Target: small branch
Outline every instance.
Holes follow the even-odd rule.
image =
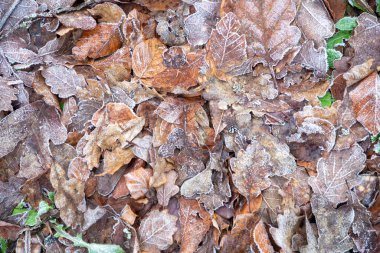
[[[10,16],[16,8],[21,1],[22,0],[14,0],[14,1],[8,10],[4,15],[0,21],[0,30],[1,30]]]

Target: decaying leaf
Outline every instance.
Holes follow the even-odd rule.
[[[9,18],[4,21],[5,23],[3,29],[4,31],[9,30],[13,28],[25,17],[29,16],[33,14],[37,11],[38,6],[36,2],[33,0],[22,0],[15,8],[10,14]],[[7,11],[10,9],[14,2],[13,0],[5,0],[0,3],[0,17],[4,17]]]
[[[368,131],[375,135],[380,132],[380,117],[379,113],[380,101],[380,79],[378,73],[373,73],[359,83],[349,94],[351,101],[352,101],[353,111],[356,118]]]
[[[353,247],[352,239],[348,235],[348,233],[355,216],[354,211],[351,206],[342,206],[337,209],[335,209],[331,203],[324,197],[320,195],[317,195],[312,197],[311,204],[312,210],[316,220],[319,235],[318,240],[318,252],[324,253],[333,252],[345,252],[349,250]]]
[[[164,207],[168,205],[170,198],[177,194],[179,191],[179,187],[175,184],[176,178],[177,180],[178,175],[175,171],[171,170],[166,175],[166,183],[161,186],[157,188],[157,195],[158,203]]]
[[[0,111],[13,111],[12,102],[13,101],[17,99],[17,97],[15,96],[18,92],[19,91],[15,88],[9,85],[7,85],[7,83],[6,79],[0,78]]]
[[[161,211],[153,210],[142,220],[138,231],[140,236],[140,242],[143,249],[155,249],[164,250],[168,248],[173,242],[173,235],[177,229],[176,227],[177,217],[170,214],[168,214],[167,210]]]
[[[56,190],[55,200],[55,204],[60,210],[60,216],[66,225],[75,227],[78,225],[82,225],[84,217],[83,214],[86,210],[86,206],[84,190],[85,184],[81,181],[75,178],[66,179],[66,173],[64,169],[57,163],[53,163],[50,174],[50,180],[54,189]]]
[[[256,225],[254,230],[253,233],[254,241],[257,248],[258,246],[259,251],[265,253],[273,253],[275,252],[272,245],[271,245],[269,237],[265,227],[265,225],[261,219]]]

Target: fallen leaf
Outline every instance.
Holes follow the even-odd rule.
[[[94,59],[110,55],[120,48],[122,44],[121,38],[120,29],[118,24],[110,23],[100,23],[93,29],[84,31],[81,38],[76,43],[75,47],[73,47],[72,52],[78,60],[84,60],[88,57]]]
[[[92,17],[86,12],[79,11],[79,12],[64,13],[57,16],[58,20],[65,26],[67,27],[71,27],[79,29],[88,30],[94,29],[96,26],[96,20]]]
[[[318,239],[318,252],[324,253],[333,252],[345,252],[350,250],[353,246],[352,239],[348,235],[349,230],[354,220],[354,210],[349,206],[342,206],[337,209],[335,209],[331,203],[324,197],[320,195],[317,195],[312,197],[311,203],[312,211],[315,217],[318,229],[319,236]]]
[[[211,192],[213,188],[212,179],[212,172],[210,169],[206,169],[201,172],[193,177],[187,180],[182,184],[181,189],[181,195],[188,198],[192,198],[198,195],[210,193],[210,190]]]
[[[256,247],[258,248],[260,252],[265,253],[273,253],[275,252],[269,238],[268,233],[262,220],[260,220],[256,225],[254,230],[253,232],[253,236]]]
[[[19,203],[23,200],[24,196],[21,194],[20,189],[22,186],[25,180],[20,178],[15,177],[11,177],[8,182],[4,182],[0,181],[0,208],[0,219],[2,220],[6,218],[10,215],[12,211],[17,205]]]
[[[170,214],[166,210],[162,211],[154,210],[147,214],[147,215],[141,222],[138,232],[140,237],[140,241],[142,248],[147,250],[152,249],[164,250],[168,248],[173,242],[173,235],[177,230],[176,225],[177,217]]]
[[[246,44],[245,35],[239,35],[240,22],[234,13],[228,12],[216,25],[216,29],[213,29],[207,46],[208,56],[209,62],[213,71],[218,78],[224,80],[228,78],[228,76],[241,75],[251,71],[248,69],[243,69],[243,71],[239,71],[247,60]]]
[[[124,165],[128,164],[135,156],[131,148],[124,149],[120,147],[116,147],[114,150],[110,151],[106,150],[103,155],[104,161],[104,172],[98,176],[100,176],[106,174],[113,174],[118,170]]]
[[[325,6],[321,0],[302,0],[299,8],[296,20],[297,24],[303,33],[306,38],[314,41],[317,47],[325,46],[325,39],[330,37],[334,34],[335,30],[334,23],[331,19],[329,14]]]
[[[177,180],[178,174],[173,170],[172,170],[167,173],[166,174],[166,179],[167,181],[161,186],[156,188],[157,194],[158,203],[164,207],[168,205],[170,198],[177,194],[179,191],[179,187],[175,184],[176,178]]]
[[[146,169],[141,167],[132,171],[125,175],[124,176],[126,180],[126,184],[129,191],[133,199],[138,199],[145,196],[145,195],[148,191],[150,187],[149,183],[151,176],[152,178],[153,173],[151,169]]]
[[[211,225],[211,220],[210,216],[199,204],[196,200],[189,200],[183,198],[179,199],[180,206],[179,215],[179,219],[181,226],[181,232],[180,230],[181,238],[181,247],[180,252],[187,253],[194,252],[197,250],[198,246],[206,234],[209,229]]]
[[[17,97],[14,95],[18,94],[18,90],[15,88],[7,84],[7,83],[6,79],[0,78],[0,112],[3,111],[13,111],[12,101],[17,100]]]
[[[347,200],[346,192],[358,182],[358,173],[364,169],[366,157],[361,146],[355,145],[349,149],[338,151],[332,151],[327,158],[321,158],[318,160],[317,167],[318,175],[315,177],[310,177],[308,181],[314,192],[323,196],[336,206],[341,203]]]
[[[355,117],[369,132],[375,135],[380,132],[380,121],[378,113],[379,107],[380,92],[378,90],[380,86],[380,80],[378,74],[374,72],[358,84],[353,90],[348,93],[352,102],[352,106]]]
[[[5,25],[4,23],[3,31],[7,31],[10,30],[20,23],[20,21],[25,17],[29,16],[33,14],[37,11],[38,6],[36,2],[33,0],[22,0],[15,8],[10,14],[9,18],[5,20]],[[14,0],[5,0],[0,3],[0,17],[4,17],[6,13],[13,4]]]
[[[67,68],[61,65],[54,65],[42,70],[41,74],[45,79],[46,84],[51,87],[52,92],[62,98],[67,98],[76,94],[79,87],[84,87],[87,85],[85,80],[83,76],[77,74],[75,70]]]

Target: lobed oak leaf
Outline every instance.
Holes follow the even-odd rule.
[[[191,200],[180,198],[179,201],[179,218],[181,229],[180,233],[181,235],[181,247],[180,252],[185,253],[195,252],[200,244],[204,238],[211,225],[211,219],[210,214],[203,209],[196,200]]]
[[[62,98],[67,98],[76,95],[78,87],[84,87],[87,85],[85,80],[83,76],[77,74],[75,70],[66,67],[61,65],[54,65],[42,70],[41,74],[45,79],[46,84],[51,87],[52,92]]]
[[[120,29],[119,24],[111,23],[100,23],[93,29],[89,30],[85,30],[82,34],[81,38],[76,42],[75,47],[72,48],[72,52],[75,57],[79,60],[84,60],[88,57],[89,58],[96,59],[102,57],[107,56],[113,53],[122,46],[122,42],[121,33]]]
[[[166,182],[162,185],[156,188],[157,194],[158,203],[164,207],[168,205],[170,198],[177,194],[179,192],[179,188],[175,183],[178,176],[178,174],[173,170],[172,170],[167,173],[166,174]]]
[[[19,92],[17,89],[7,84],[7,80],[3,78],[0,78],[0,112],[3,111],[13,111],[12,101],[18,100],[17,99],[16,93],[17,95]]]
[[[247,73],[244,69],[242,72],[235,70],[242,67],[247,60],[246,44],[245,35],[241,35],[238,33],[240,28],[240,22],[234,13],[228,12],[216,25],[216,29],[213,29],[207,46],[208,58],[212,70],[218,78],[223,80],[227,79],[229,75],[234,76],[234,72],[239,72],[235,75],[241,75]],[[250,72],[249,67],[246,71]]]
[[[145,196],[145,195],[148,191],[150,187],[149,182],[154,172],[150,169],[146,169],[141,167],[132,171],[125,175],[124,176],[126,180],[126,184],[129,191],[133,199],[138,199]]]
[[[233,12],[242,23],[241,32],[246,35],[247,43],[247,49],[248,57],[254,59],[254,65],[261,63],[267,65],[271,68],[277,64],[284,56],[288,51],[298,44],[301,34],[300,30],[295,26],[290,25],[296,16],[296,5],[292,0],[278,1],[265,0],[261,1],[233,0],[227,0],[222,2],[221,13]]]
[[[311,200],[311,205],[313,214],[314,214],[318,229],[319,236],[318,239],[318,252],[324,253],[335,252],[345,252],[350,250],[353,246],[352,239],[348,235],[348,233],[355,216],[354,211],[351,206],[342,206],[337,209],[335,209],[328,199],[321,195],[314,195]]]
[[[162,211],[154,210],[149,212],[146,217],[142,220],[138,231],[140,238],[140,243],[142,248],[147,250],[152,249],[164,250],[168,248],[173,242],[173,236],[177,229],[176,225],[177,217],[169,214],[167,210]]]
[[[277,219],[278,227],[278,228],[271,227],[270,230],[271,235],[272,234],[273,238],[277,245],[279,245],[283,251],[281,252],[293,252],[292,247],[292,239],[295,234],[296,234],[297,230],[298,227],[301,221],[302,217],[298,216],[293,209],[286,209],[283,214],[278,215]]]
[[[321,47],[325,45],[325,39],[331,37],[335,32],[335,28],[334,23],[331,19],[329,14],[324,4],[321,0],[302,0],[299,8],[296,20],[298,26],[301,30],[306,39],[314,41],[317,47]]]
[[[60,210],[60,216],[66,225],[75,227],[78,225],[82,225],[84,217],[83,214],[86,210],[85,194],[84,192],[85,186],[84,182],[78,179],[74,178],[66,179],[66,172],[58,163],[54,162],[52,165],[50,173],[50,181],[52,185],[56,192],[55,197],[55,203],[56,207]]]
[[[347,200],[346,192],[352,187],[358,184],[358,173],[364,169],[365,165],[366,156],[363,152],[363,149],[357,144],[348,149],[340,151],[331,151],[328,157],[318,159],[317,168],[318,175],[309,178],[308,183],[312,188],[314,193],[321,195],[336,206],[341,203]]]
[[[352,102],[352,107],[355,117],[368,131],[374,135],[380,132],[380,117],[379,113],[380,101],[380,79],[378,73],[374,72],[367,77],[358,84],[354,89],[349,92],[349,96]]]
[[[194,46],[198,46],[206,44],[210,36],[213,27],[216,23],[219,12],[220,2],[218,1],[202,0],[194,3],[194,5],[196,12],[188,16],[184,21],[184,27],[187,37],[189,43]]]

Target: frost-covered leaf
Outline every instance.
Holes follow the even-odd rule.
[[[90,30],[95,28],[96,26],[96,20],[87,13],[85,12],[72,12],[68,13],[64,13],[57,16],[58,20],[65,26],[67,27],[71,27],[86,30]]]
[[[177,194],[179,191],[179,187],[175,184],[176,178],[177,180],[178,175],[173,169],[166,174],[166,179],[167,181],[161,186],[156,189],[157,191],[157,195],[158,203],[164,207],[168,205],[170,198]]]
[[[7,84],[7,80],[2,78],[0,78],[0,112],[3,111],[13,111],[12,102],[12,101],[17,100],[17,98],[16,94],[18,94],[18,90],[15,88]]]
[[[75,2],[77,0],[38,0],[36,1],[40,4],[44,4],[51,10],[55,11],[62,8],[66,8],[72,6]]]
[[[41,72],[42,75],[45,79],[46,84],[50,86],[53,93],[58,95],[62,98],[67,98],[71,96],[76,95],[77,91],[77,88],[81,87],[85,87],[87,85],[85,80],[83,76],[77,74],[75,70],[66,67],[61,65],[56,65],[48,67]]]
[[[189,198],[195,197],[196,195],[209,193],[212,189],[213,188],[212,179],[212,172],[210,169],[206,169],[201,172],[193,177],[187,180],[182,184],[181,189],[181,195],[186,197]]]
[[[6,182],[0,181],[0,214],[0,218],[1,220],[5,219],[8,215],[10,215],[12,211],[17,205],[19,203],[23,200],[24,196],[21,193],[20,189],[22,186],[25,180],[20,178],[12,177],[11,177],[8,182]]]
[[[315,193],[323,196],[336,206],[341,203],[347,200],[346,192],[352,187],[358,184],[358,173],[364,169],[366,157],[362,149],[359,145],[355,145],[349,149],[338,151],[332,151],[327,158],[321,158],[318,160],[317,167],[318,175],[314,177],[310,177],[308,181],[314,192]]]
[[[194,3],[194,5],[196,12],[188,16],[184,21],[184,28],[186,32],[187,38],[190,44],[194,46],[200,46],[206,44],[211,34],[211,31],[217,20],[218,15],[219,11],[220,2],[218,1],[206,0],[202,0]]]
[[[203,209],[196,200],[189,200],[182,198],[179,201],[180,208],[179,213],[179,218],[181,226],[181,232],[180,230],[181,238],[181,252],[195,252],[199,244],[203,239],[205,235],[209,229],[211,225],[211,221],[210,214]]]
[[[247,59],[246,44],[245,35],[240,35],[239,30],[241,25],[236,15],[229,11],[216,25],[216,29],[213,29],[207,46],[208,56],[211,67],[217,77],[223,80],[227,78],[229,75],[233,76],[235,71],[243,65]],[[238,75],[245,74],[244,70],[243,72],[235,74]]]
[[[66,129],[59,120],[59,116],[55,108],[48,106],[41,101],[39,101],[29,104],[16,110],[0,121],[0,141],[2,144],[0,147],[0,158],[11,152],[17,145],[21,141],[34,134],[36,134],[42,141],[46,143],[50,140],[56,145],[64,143],[67,137]],[[54,132],[49,130],[54,129]]]
[[[60,216],[66,225],[75,227],[78,225],[82,225],[84,217],[83,214],[86,210],[85,194],[84,192],[85,186],[84,182],[74,178],[67,179],[65,170],[61,167],[58,163],[54,162],[51,169],[50,174],[50,181],[52,185],[56,192],[55,199],[55,203],[56,207],[60,210]]]
[[[348,93],[352,102],[352,106],[354,114],[357,120],[369,131],[374,135],[380,132],[380,79],[378,73],[374,72],[366,78],[359,83],[353,90]]]
[[[152,178],[153,173],[151,169],[147,169],[140,167],[130,172],[124,176],[126,180],[126,184],[129,191],[133,199],[138,199],[145,196],[145,195],[148,191],[150,187],[149,183],[151,176]]]
[[[122,40],[119,25],[112,23],[100,23],[93,29],[84,31],[81,37],[73,48],[72,51],[76,58],[80,60],[84,60],[88,57],[94,59],[110,55],[122,46]]]
[[[318,252],[324,253],[337,252],[345,252],[350,250],[353,246],[352,239],[348,235],[349,230],[354,220],[354,210],[349,206],[342,206],[337,209],[335,209],[331,203],[324,197],[320,195],[316,195],[312,197],[311,203],[312,211],[314,215],[317,224],[319,237],[318,238]]]
[[[314,75],[318,78],[321,78],[325,76],[327,72],[328,67],[327,62],[327,57],[326,50],[323,46],[317,49],[314,48],[314,42],[309,40],[303,44],[300,51],[297,55],[293,60],[293,63],[300,64],[306,68],[314,71]]]
[[[307,39],[313,40],[318,47],[323,46],[325,38],[329,38],[334,34],[335,30],[334,23],[331,19],[329,14],[322,1],[320,0],[301,0],[300,7],[297,16],[296,20],[297,24],[300,28]]]
[[[376,34],[380,34],[380,26],[377,17],[367,13],[363,13],[357,18],[358,26],[354,30],[354,35],[350,38],[349,43],[355,50],[355,54],[352,60],[353,66],[361,64],[372,58],[374,59],[374,64],[378,65],[380,61],[380,55],[377,53],[380,49],[380,42],[377,38]]]
[[[162,211],[154,210],[147,214],[147,215],[141,222],[138,232],[140,236],[140,242],[143,249],[148,249],[152,248],[155,249],[164,250],[168,248],[173,242],[173,236],[177,229],[176,225],[177,217],[170,214],[168,214],[167,210]]]
[[[11,13],[9,17],[6,21],[3,28],[3,32],[11,29],[17,25],[24,18],[33,14],[37,11],[38,6],[35,0],[22,0],[16,6],[16,7]],[[13,4],[15,0],[5,0],[0,2],[0,17],[4,17],[6,13]]]
[[[256,247],[258,247],[259,251],[262,252],[269,253],[273,253],[275,252],[272,245],[271,244],[264,222],[261,220],[256,224],[254,231],[253,232],[253,236]]]
[[[297,45],[301,36],[300,30],[295,26],[291,25],[296,15],[296,5],[292,0],[276,1],[269,0],[257,1],[251,1],[241,0],[237,2],[232,0],[223,1],[222,9],[224,13],[233,12],[238,18],[242,25],[241,32],[246,35],[247,43],[248,56],[253,58],[255,63],[263,63],[272,66],[276,65],[290,49]]]

